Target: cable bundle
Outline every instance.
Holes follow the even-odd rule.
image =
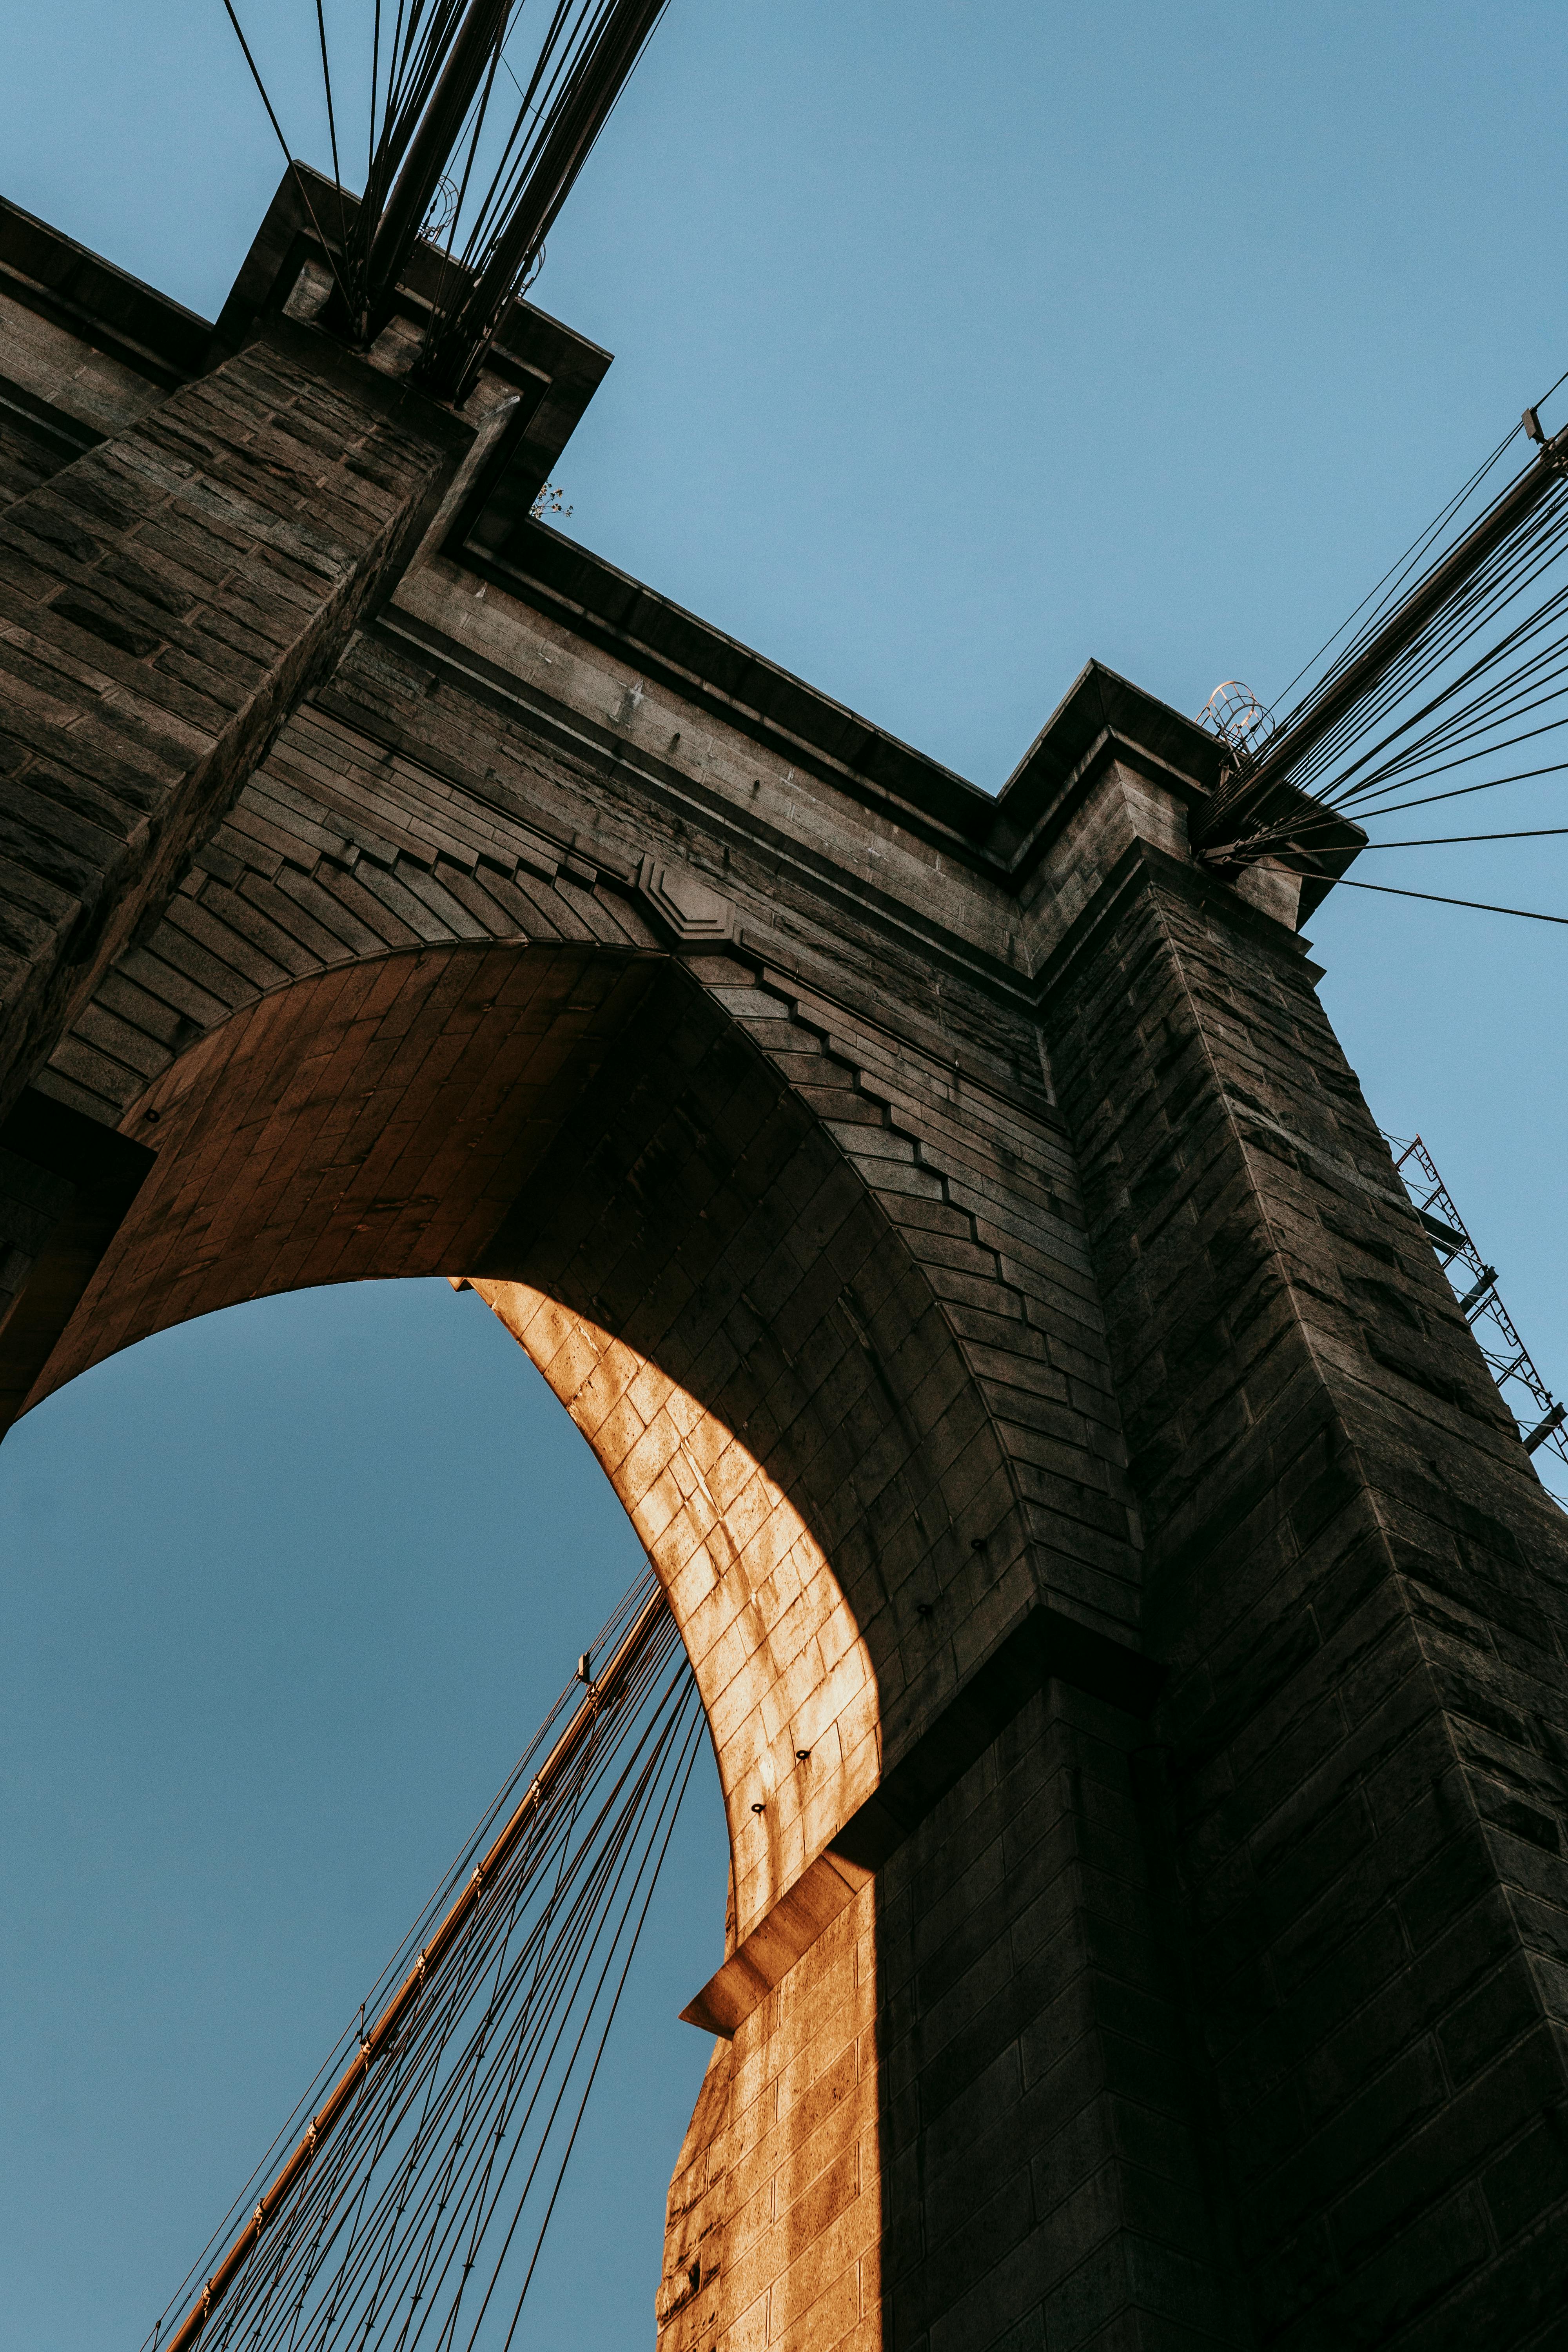
[[[447,235],[443,279],[419,372],[422,382],[457,401],[464,396],[510,303],[537,269],[545,236],[668,0],[558,0],[525,85],[511,78],[520,100],[486,184],[469,208],[469,194],[498,66],[506,63],[500,43],[465,135],[467,150]],[[454,257],[463,272],[455,285],[449,268]],[[453,244],[461,222],[464,242],[454,257]]]
[[[146,2352],[183,2352],[194,2343],[254,2352],[468,2347],[510,2344],[705,1727],[700,1701],[663,1593],[650,1571],[617,1608],[594,1648],[610,1658],[574,1711],[569,1685],[474,1834],[150,2336]]]
[[[399,0],[389,27],[377,0],[372,24],[365,182],[351,221],[340,158],[338,118],[322,0],[316,0],[317,28],[338,210],[336,240],[316,215],[232,1],[223,3],[337,284],[337,328],[362,348],[371,343],[393,314],[400,278],[421,236],[441,237],[441,269],[416,373],[427,388],[458,403],[467,398],[508,307],[539,266],[545,237],[668,0],[548,0],[527,11],[524,0]],[[522,79],[509,53],[518,34],[538,27],[537,47],[521,45]]]
[[[1568,492],[1563,435],[1542,450],[1491,497],[1484,488],[1524,426],[1514,427],[1296,681],[1315,672],[1311,685],[1274,725],[1269,740],[1216,799],[1203,833],[1205,859],[1234,866],[1270,859],[1310,873],[1331,840],[1346,843],[1345,819],[1359,826],[1400,811],[1563,772],[1568,761],[1548,740],[1568,724]],[[1568,832],[1566,825],[1508,833],[1371,841],[1370,848],[1412,848]],[[1554,755],[1520,769],[1506,759],[1530,744]],[[1465,770],[1480,771],[1434,791],[1415,790]]]

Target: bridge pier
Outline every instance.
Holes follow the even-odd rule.
[[[1316,998],[1312,965],[1277,924],[1145,838],[1104,877],[1105,913],[1079,952],[1065,940],[1045,1013],[1062,1104],[1072,1124],[1145,1538],[1142,1640],[1167,1676],[1152,1718],[1172,1861],[1171,1906],[1189,1955],[1192,2007],[1259,2342],[1543,2343],[1560,2321],[1568,2278],[1560,2225],[1543,2221],[1563,2181],[1555,2140],[1564,2092],[1563,1633],[1568,1530],[1536,1478]]]
[[[192,1314],[308,1283],[441,1274],[467,1279],[516,1335],[593,1445],[668,1588],[709,1715],[732,1849],[731,1916],[687,2014],[717,2040],[672,2189],[658,2318],[663,2352],[1158,2352],[1545,2347],[1568,2300],[1563,2029],[1568,2011],[1568,1547],[1319,1006],[1291,877],[1201,871],[1186,823],[1218,780],[1215,739],[1093,663],[996,798],[979,793],[531,520],[528,509],[605,358],[522,306],[498,347],[516,423],[426,536],[473,434],[280,314],[310,241],[274,219],[241,279],[260,336],[205,370],[185,316],[20,216],[0,214],[0,305],[32,374],[0,416],[0,456],[33,486],[0,514],[9,863],[0,874],[12,1112],[0,1149],[11,1206],[0,1384],[24,1410],[110,1352]]]
[[[659,2315],[663,2352],[760,2344],[918,2347],[985,2344],[1250,2345],[1190,2039],[1181,1963],[1152,1892],[1148,1822],[1137,1795],[1149,1740],[1145,1723],[1058,1680],[1034,1695],[855,1901],[716,2052],[670,2192]]]

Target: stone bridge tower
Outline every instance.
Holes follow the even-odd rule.
[[[720,1962],[687,2013],[716,2038],[669,2201],[661,2352],[1196,2352],[1204,2347],[1477,2352],[1562,2343],[1567,2294],[1568,1531],[1535,1478],[1319,1006],[1294,879],[1217,880],[1188,855],[1187,815],[1216,782],[1211,738],[1092,663],[993,800],[531,519],[531,504],[607,360],[540,311],[519,306],[461,415],[407,388],[394,332],[363,361],[314,325],[304,215],[280,194],[215,330],[14,209],[0,214],[0,1381],[7,1419],[108,1353],[192,1314],[302,1284],[439,1272],[475,1287],[541,1369],[590,1441],[665,1580],[706,1705],[730,1823],[733,1895]]]

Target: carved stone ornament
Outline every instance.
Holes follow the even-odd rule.
[[[640,895],[680,944],[694,945],[727,941],[734,937],[735,920],[733,906],[683,866],[660,864],[650,855],[645,855],[638,868],[637,886]]]

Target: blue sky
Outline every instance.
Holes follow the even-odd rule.
[[[618,355],[560,471],[584,542],[993,790],[1090,653],[1188,710],[1229,675],[1272,697],[1514,419],[1567,366],[1561,6],[1022,4],[989,0],[677,0],[553,237],[536,299]],[[8,2042],[0,2206],[13,2340],[38,2348],[133,2341],[553,1692],[636,1561],[629,1532],[574,1434],[487,1315],[438,1286],[325,1293],[252,1307],[153,1342],[55,1399],[5,1443],[4,1638]],[[1327,1003],[1379,1118],[1427,1139],[1549,1381],[1568,1388],[1560,1036],[1568,931],[1342,892],[1312,925]],[[0,175],[5,193],[209,316],[220,302],[278,177],[279,160],[217,0],[62,0],[47,13],[3,0]],[[647,2341],[663,2190],[704,2050],[670,2014],[712,1963],[722,1897],[712,1796],[694,1822],[540,2305],[588,2346]],[[1568,912],[1568,844],[1410,853],[1389,880]],[[245,15],[298,150],[324,162],[305,0]],[[1487,823],[1565,822],[1551,779]],[[346,55],[363,11],[345,1],[328,19]]]

